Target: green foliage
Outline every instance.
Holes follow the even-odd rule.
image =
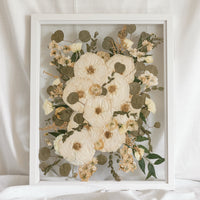
[[[79,97],[78,93],[74,92],[73,92],[69,94],[67,98],[68,103],[73,104],[77,103],[79,101]]]
[[[80,31],[79,35],[79,39],[83,42],[88,42],[91,38],[91,37],[90,33],[86,30],[81,30],[83,31]]]
[[[43,161],[46,161],[50,156],[50,150],[46,147],[42,147],[41,149],[40,147],[39,155],[39,159]]]
[[[123,72],[124,72],[126,67],[125,66],[125,65],[119,62],[117,62],[116,64],[115,62],[114,69],[115,67],[115,72],[120,73],[118,74],[123,74]]]
[[[59,172],[61,176],[68,176],[71,170],[71,165],[69,163],[65,163],[61,165],[59,169]]]
[[[107,157],[105,155],[101,154],[100,153],[97,157],[98,163],[100,165],[104,165],[107,161]]]
[[[145,175],[145,162],[143,158],[142,159],[138,161],[140,169],[142,170]]]
[[[134,141],[138,142],[142,142],[148,140],[148,138],[143,136],[137,136],[136,140]]]
[[[153,165],[149,162],[148,165],[148,173],[146,179],[146,180],[152,176],[156,178],[157,178],[155,173],[155,169]]]
[[[63,31],[59,30],[57,30],[53,35],[52,33],[51,40],[52,40],[56,41],[58,43],[62,41],[63,41],[64,37],[64,35]]]

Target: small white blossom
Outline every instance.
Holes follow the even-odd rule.
[[[43,107],[45,114],[46,115],[50,114],[53,110],[54,110],[53,105],[51,102],[46,99],[44,102]]]
[[[72,43],[74,44],[70,45],[70,48],[72,52],[76,52],[81,50],[82,48],[82,43]]]
[[[153,57],[151,56],[147,56],[146,58],[145,56],[145,61],[148,63],[153,63]]]
[[[149,98],[146,98],[145,103],[147,106],[149,111],[155,114],[156,110],[156,106],[153,100]]]

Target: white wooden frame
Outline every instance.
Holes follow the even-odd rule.
[[[173,54],[172,31],[172,20],[170,16],[160,15],[144,15],[122,14],[71,14],[35,14],[31,16],[31,86],[30,119],[30,171],[29,182],[31,185],[36,184],[54,184],[75,186],[77,191],[77,186],[83,187],[88,190],[94,191],[104,189],[114,190],[127,189],[137,190],[146,189],[173,189],[174,185],[174,172],[173,149],[173,125],[174,121],[173,104]],[[164,27],[164,57],[165,89],[165,100],[167,105],[165,110],[167,123],[166,125],[165,144],[165,148],[168,153],[166,157],[167,167],[166,166],[167,181],[123,181],[119,182],[113,181],[90,181],[86,183],[75,181],[66,181],[52,182],[50,178],[48,181],[40,180],[39,163],[38,155],[39,151],[39,129],[39,99],[40,59],[40,43],[41,25],[44,24],[162,24]]]

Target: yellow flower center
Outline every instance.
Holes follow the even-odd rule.
[[[83,98],[85,95],[84,91],[80,90],[81,91],[77,91],[79,98]]]
[[[112,137],[113,133],[109,131],[106,131],[104,134],[104,136],[108,139]]]
[[[87,68],[87,73],[89,74],[93,74],[95,72],[95,68],[91,65]]]
[[[95,110],[96,115],[97,114],[100,114],[102,111],[103,110],[99,107],[98,106]]]
[[[121,111],[126,112],[130,111],[129,110],[129,104],[123,104],[121,107]]]
[[[101,95],[102,91],[102,90],[101,86],[97,84],[93,84],[89,89],[89,93],[92,95],[97,96]]]
[[[81,146],[81,144],[77,142],[78,143],[74,143],[73,145],[73,149],[78,150],[80,150]]]
[[[117,88],[116,85],[112,85],[108,87],[108,91],[111,93],[114,93],[115,92]]]

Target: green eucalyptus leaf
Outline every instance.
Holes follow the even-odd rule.
[[[157,178],[155,173],[155,169],[153,165],[150,163],[148,165],[148,169],[150,173],[150,174],[156,178]]]
[[[107,93],[107,89],[103,87],[102,86],[102,91],[101,95],[105,96]]]
[[[39,168],[42,169],[40,170],[44,172],[48,166],[47,163],[43,162],[41,162],[39,166]]]
[[[61,119],[62,120],[66,122],[69,122],[70,120],[70,118],[73,112],[71,108],[67,108],[67,109],[60,112],[59,115]]]
[[[142,136],[137,136],[136,140],[137,142],[141,142],[143,141],[150,140],[146,137]]]
[[[146,120],[144,115],[141,111],[140,113],[140,117],[145,123],[146,125]]]
[[[135,65],[137,71],[144,71],[146,68],[145,64],[142,62],[136,62]]]
[[[64,35],[63,31],[59,30],[57,30],[53,35],[52,33],[51,40],[52,40],[56,41],[58,43],[62,41],[63,41],[64,37]]]
[[[107,157],[105,155],[101,154],[97,156],[98,164],[100,165],[104,165],[107,161]]]
[[[50,150],[46,147],[42,147],[41,149],[40,147],[39,155],[39,159],[43,161],[46,161],[50,156]]]
[[[65,75],[70,78],[74,77],[74,68],[72,67],[67,67],[69,66],[63,67],[64,66],[60,67],[60,73],[64,75]]]
[[[73,92],[69,94],[67,98],[68,103],[73,104],[77,103],[79,101],[79,97],[78,93],[74,92]]]
[[[80,31],[79,35],[79,39],[83,42],[88,42],[91,38],[91,37],[90,33],[86,30],[81,30],[83,31]]]
[[[104,38],[102,45],[103,48],[107,50],[112,49],[114,42],[113,38],[112,38],[108,36]]]
[[[142,159],[138,161],[140,169],[142,170],[145,175],[145,162],[143,158]]]
[[[163,158],[161,158],[157,160],[153,163],[156,165],[158,165],[164,162],[166,160]]]
[[[78,124],[82,124],[84,122],[83,113],[78,113],[74,116],[73,120]]]
[[[126,66],[125,65],[119,62],[117,62],[116,64],[115,62],[114,69],[115,67],[115,72],[120,73],[118,74],[123,74],[124,70],[125,72]]]
[[[149,111],[145,108],[144,107],[141,111],[141,112],[146,119],[149,115],[150,113],[150,111]]]
[[[127,25],[127,31],[130,35],[131,34],[136,31],[136,25],[134,24],[129,24],[131,25]]]
[[[139,93],[140,91],[140,84],[136,82],[133,82],[129,84],[130,92],[130,94],[135,95]]]
[[[138,147],[144,149],[145,154],[146,153],[149,153],[149,151],[146,147],[142,145],[138,145]]]
[[[159,87],[158,90],[163,91],[164,89],[164,87]]]
[[[60,175],[63,176],[68,176],[71,170],[71,165],[67,163],[65,163],[61,165],[59,169]]]

